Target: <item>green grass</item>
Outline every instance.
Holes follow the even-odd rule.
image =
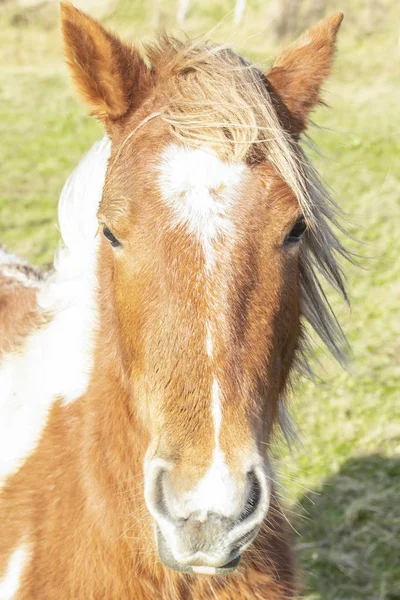
[[[55,73],[44,74],[37,70],[33,72],[24,72],[17,69],[12,71],[0,72],[0,162],[2,169],[0,184],[0,240],[18,253],[38,264],[50,261],[58,238],[55,216],[58,196],[64,181],[90,143],[100,135],[100,129],[95,122],[84,115],[78,108],[74,99],[66,93],[65,77]]]
[[[400,164],[399,107],[400,55],[395,2],[353,3],[351,11],[344,5],[346,17],[340,39],[335,72],[325,91],[331,109],[318,109],[314,120],[324,128],[310,130],[326,158],[314,157],[315,162],[334,192],[335,198],[349,215],[349,230],[359,241],[347,240],[347,247],[361,255],[361,267],[345,266],[352,305],[351,313],[335,297],[331,298],[352,345],[353,357],[348,371],[342,371],[320,350],[322,383],[299,382],[291,406],[299,426],[303,447],[294,451],[293,458],[282,445],[277,450],[281,489],[291,515],[304,586],[303,597],[308,600],[400,600],[400,321],[398,308],[400,293],[399,225],[400,221]],[[62,61],[59,36],[52,19],[25,22],[4,11],[0,15],[1,50],[0,89],[0,241],[19,254],[42,266],[50,261],[58,239],[56,223],[57,200],[62,184],[85,150],[102,134],[100,128],[75,100]],[[271,15],[260,1],[251,0],[242,29],[234,29],[226,18],[212,37],[223,41],[235,39],[235,49],[264,64],[273,53],[274,37],[268,34]],[[107,21],[117,29],[138,37],[150,35],[155,21],[174,28],[173,2],[163,2],[158,17],[150,3],[122,0],[117,12]],[[232,3],[223,1],[191,4],[186,30],[192,34],[204,33],[229,11]]]

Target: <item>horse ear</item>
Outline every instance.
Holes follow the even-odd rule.
[[[68,3],[62,2],[61,7],[61,23],[66,60],[78,93],[90,108],[92,113],[105,123],[116,120],[123,116],[132,108],[139,106],[150,86],[150,74],[138,51],[123,43],[115,36],[108,32],[95,20]]]
[[[277,57],[271,69],[265,75],[269,83],[270,90],[283,125],[294,135],[298,137],[306,127],[308,120],[308,115],[320,100],[320,88],[324,81],[330,73],[335,47],[336,36],[344,15],[338,12],[319,22],[299,38],[297,42],[282,51]],[[282,111],[278,110],[281,105]]]

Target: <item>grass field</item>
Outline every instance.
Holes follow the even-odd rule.
[[[400,285],[400,137],[399,132],[400,76],[399,9],[396,0],[372,3],[355,0],[350,11],[343,1],[345,16],[334,75],[325,90],[330,109],[319,109],[314,118],[321,127],[310,132],[325,156],[313,158],[334,192],[334,196],[349,215],[348,231],[359,240],[347,239],[346,245],[361,256],[359,268],[345,264],[352,307],[350,312],[335,297],[331,299],[352,345],[352,358],[348,372],[342,370],[319,350],[321,383],[299,382],[292,402],[303,445],[291,455],[283,445],[277,445],[278,467],[282,491],[294,529],[304,586],[303,597],[308,600],[400,600],[400,320],[399,315]],[[0,14],[0,171],[0,242],[40,266],[50,262],[57,243],[56,210],[60,187],[83,153],[102,134],[99,126],[87,116],[75,99],[62,60],[60,40],[53,18],[21,18],[5,5]],[[254,0],[249,3],[243,27],[235,31],[228,16],[212,37],[223,41],[235,39],[235,49],[266,65],[277,43],[268,33],[268,20],[261,2]],[[144,11],[139,0],[124,0],[108,22],[127,35],[151,35],[155,16],[150,2]],[[231,8],[228,0],[194,5],[188,15],[187,32],[200,34],[214,26]],[[164,2],[158,20],[163,24],[174,24],[172,4]]]

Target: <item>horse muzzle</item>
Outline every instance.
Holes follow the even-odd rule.
[[[236,549],[232,549],[228,556],[222,555],[215,552],[215,549],[209,553],[202,551],[187,552],[180,555],[178,554],[178,560],[170,548],[158,525],[156,525],[156,535],[158,551],[161,562],[170,569],[183,573],[201,574],[210,575],[227,575],[235,570],[239,563],[241,557]],[[193,537],[188,545],[193,546]],[[229,556],[233,557],[229,561]]]
[[[209,498],[201,498],[201,506],[188,514],[184,509],[178,513],[176,504],[171,503],[170,496],[165,493],[165,483],[169,472],[157,461],[146,480],[146,502],[155,522],[155,533],[159,555],[164,565],[179,572],[212,575],[225,575],[231,573],[238,566],[242,554],[255,538],[266,515],[269,506],[270,492],[265,471],[259,464],[248,472],[244,478],[245,485],[238,489],[236,504],[231,507],[230,515],[206,509],[218,505]],[[189,504],[193,509],[193,501]]]

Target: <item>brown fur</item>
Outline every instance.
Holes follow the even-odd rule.
[[[63,36],[64,36],[66,60],[71,69],[76,86],[83,100],[91,106],[92,114],[96,116],[106,124],[123,116],[131,109],[138,107],[142,102],[150,84],[150,75],[146,66],[137,51],[120,42],[118,38],[105,30],[93,19],[84,13],[76,9],[70,3],[62,3],[61,7]]]
[[[27,265],[22,263],[10,265],[2,271],[0,266],[0,355],[17,350],[30,331],[34,331],[40,325],[42,318],[37,307],[37,294],[42,278],[39,273]],[[24,278],[29,284],[24,284]]]
[[[93,369],[85,395],[66,407],[57,399],[38,445],[18,472],[9,478],[0,496],[0,522],[5,523],[0,534],[0,575],[4,570],[11,552],[26,538],[32,555],[15,600],[42,599],[194,600],[281,600],[293,598],[296,590],[290,536],[275,493],[262,529],[235,573],[223,578],[182,575],[164,568],[158,560],[150,518],[143,496],[143,460],[148,449],[176,462],[172,483],[178,494],[188,489],[204,474],[211,457],[209,391],[213,373],[205,357],[204,332],[209,300],[203,277],[204,259],[186,230],[170,226],[171,216],[154,183],[154,167],[164,146],[180,136],[190,135],[190,127],[179,128],[175,108],[166,111],[165,99],[172,87],[184,84],[169,78],[186,72],[177,62],[154,51],[151,71],[144,67],[137,53],[103,30],[98,23],[68,5],[63,5],[63,28],[67,57],[77,88],[93,112],[104,120],[113,145],[99,216],[123,244],[125,252],[117,256],[103,237],[98,260],[99,323]],[[226,319],[218,327],[214,364],[223,392],[224,417],[220,443],[233,472],[239,473],[239,460],[254,440],[267,461],[273,428],[296,351],[301,344],[302,286],[308,276],[309,307],[318,306],[319,296],[307,262],[306,249],[282,251],[282,243],[301,211],[301,204],[274,160],[254,152],[244,153],[250,169],[232,218],[241,237],[229,254],[224,251],[229,240],[219,239],[216,272],[227,280],[225,297],[216,285],[214,300]],[[278,130],[298,157],[301,153],[295,141],[330,67],[334,38],[340,22],[338,15],[311,30],[312,43],[283,53],[269,75],[278,117],[287,124],[287,131]],[[335,265],[329,247],[320,259],[335,280]],[[282,74],[298,54],[300,78]],[[318,330],[331,332],[323,318],[313,317]],[[165,110],[164,118],[146,119]],[[320,49],[317,63],[312,63],[316,47]],[[247,149],[257,147],[258,133]],[[323,223],[316,207],[317,226]],[[332,241],[326,228],[323,239]]]
[[[300,37],[296,43],[281,52],[266,76],[270,85],[271,92],[285,127],[296,137],[302,133],[307,125],[309,114],[320,100],[320,88],[330,73],[337,32],[343,19],[343,14],[339,12],[320,22]],[[283,103],[284,109],[279,110]]]

